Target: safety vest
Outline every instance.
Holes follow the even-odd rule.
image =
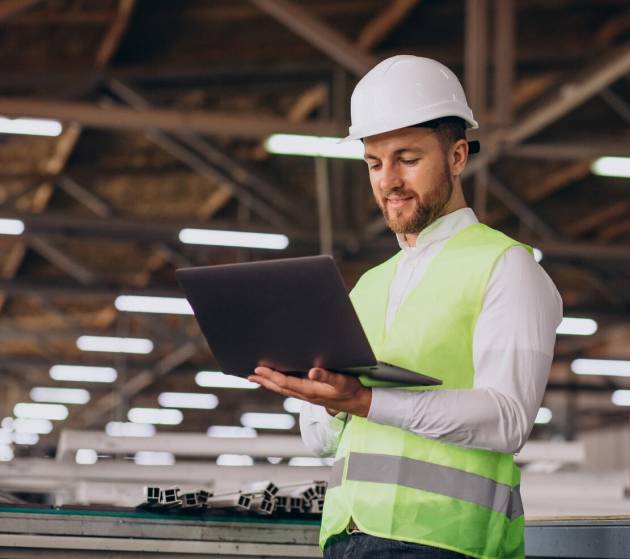
[[[423,437],[396,427],[373,423],[362,417],[352,416],[341,435],[325,501],[320,538],[321,549],[330,537],[343,531],[352,519],[359,530],[375,536],[447,549],[477,558],[524,558],[524,519],[519,490],[520,474],[511,454],[468,448]],[[378,360],[440,378],[444,383],[436,389],[471,389],[474,373],[472,343],[476,322],[482,306],[485,290],[497,260],[509,247],[523,246],[501,233],[482,224],[474,224],[465,228],[449,239],[431,262],[419,284],[409,293],[386,332],[385,323],[389,290],[401,253],[363,275],[351,293],[351,298],[362,325]]]

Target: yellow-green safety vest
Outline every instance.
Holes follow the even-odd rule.
[[[341,435],[325,501],[320,538],[321,549],[330,537],[344,531],[352,518],[359,530],[375,536],[442,548],[483,559],[524,558],[524,515],[519,491],[520,473],[511,454],[468,448],[423,437],[396,427],[372,423],[365,418],[352,416]],[[351,298],[362,325],[378,360],[440,378],[444,383],[437,389],[469,389],[473,387],[473,335],[487,285],[497,260],[511,246],[526,246],[483,224],[474,224],[463,229],[448,240],[429,265],[422,279],[406,298],[386,332],[385,323],[389,290],[401,253],[364,274],[351,293]]]

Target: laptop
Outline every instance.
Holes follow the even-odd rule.
[[[306,375],[309,369],[318,367],[359,377],[363,384],[373,386],[432,386],[441,384],[440,380],[420,373],[377,361],[351,302],[337,266],[331,256],[315,256],[212,266],[177,269],[176,274],[211,350],[224,373],[244,377],[251,375],[257,366],[266,366],[290,375]]]

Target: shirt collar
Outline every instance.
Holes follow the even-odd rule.
[[[417,239],[415,247],[410,246],[405,240],[403,234],[396,234],[400,248],[408,255],[416,254],[423,251],[423,249],[432,244],[438,242],[448,239],[464,228],[479,222],[472,208],[466,207],[447,214],[439,218],[420,233]]]

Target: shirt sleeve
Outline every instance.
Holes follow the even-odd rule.
[[[329,414],[324,407],[306,402],[303,402],[301,407],[299,420],[302,439],[306,447],[317,456],[334,456],[337,448],[338,442],[346,422],[347,416],[346,412],[341,412],[334,417]]]
[[[524,444],[532,428],[543,397],[552,361],[556,330],[562,319],[562,302],[555,285],[543,269],[523,247],[514,247],[507,250],[499,259],[485,293],[484,302],[475,329],[473,341],[474,383],[472,389],[458,390],[415,391],[375,388],[372,392],[372,401],[368,416],[370,421],[399,427],[425,437],[442,440],[463,446],[510,453],[517,452]]]

